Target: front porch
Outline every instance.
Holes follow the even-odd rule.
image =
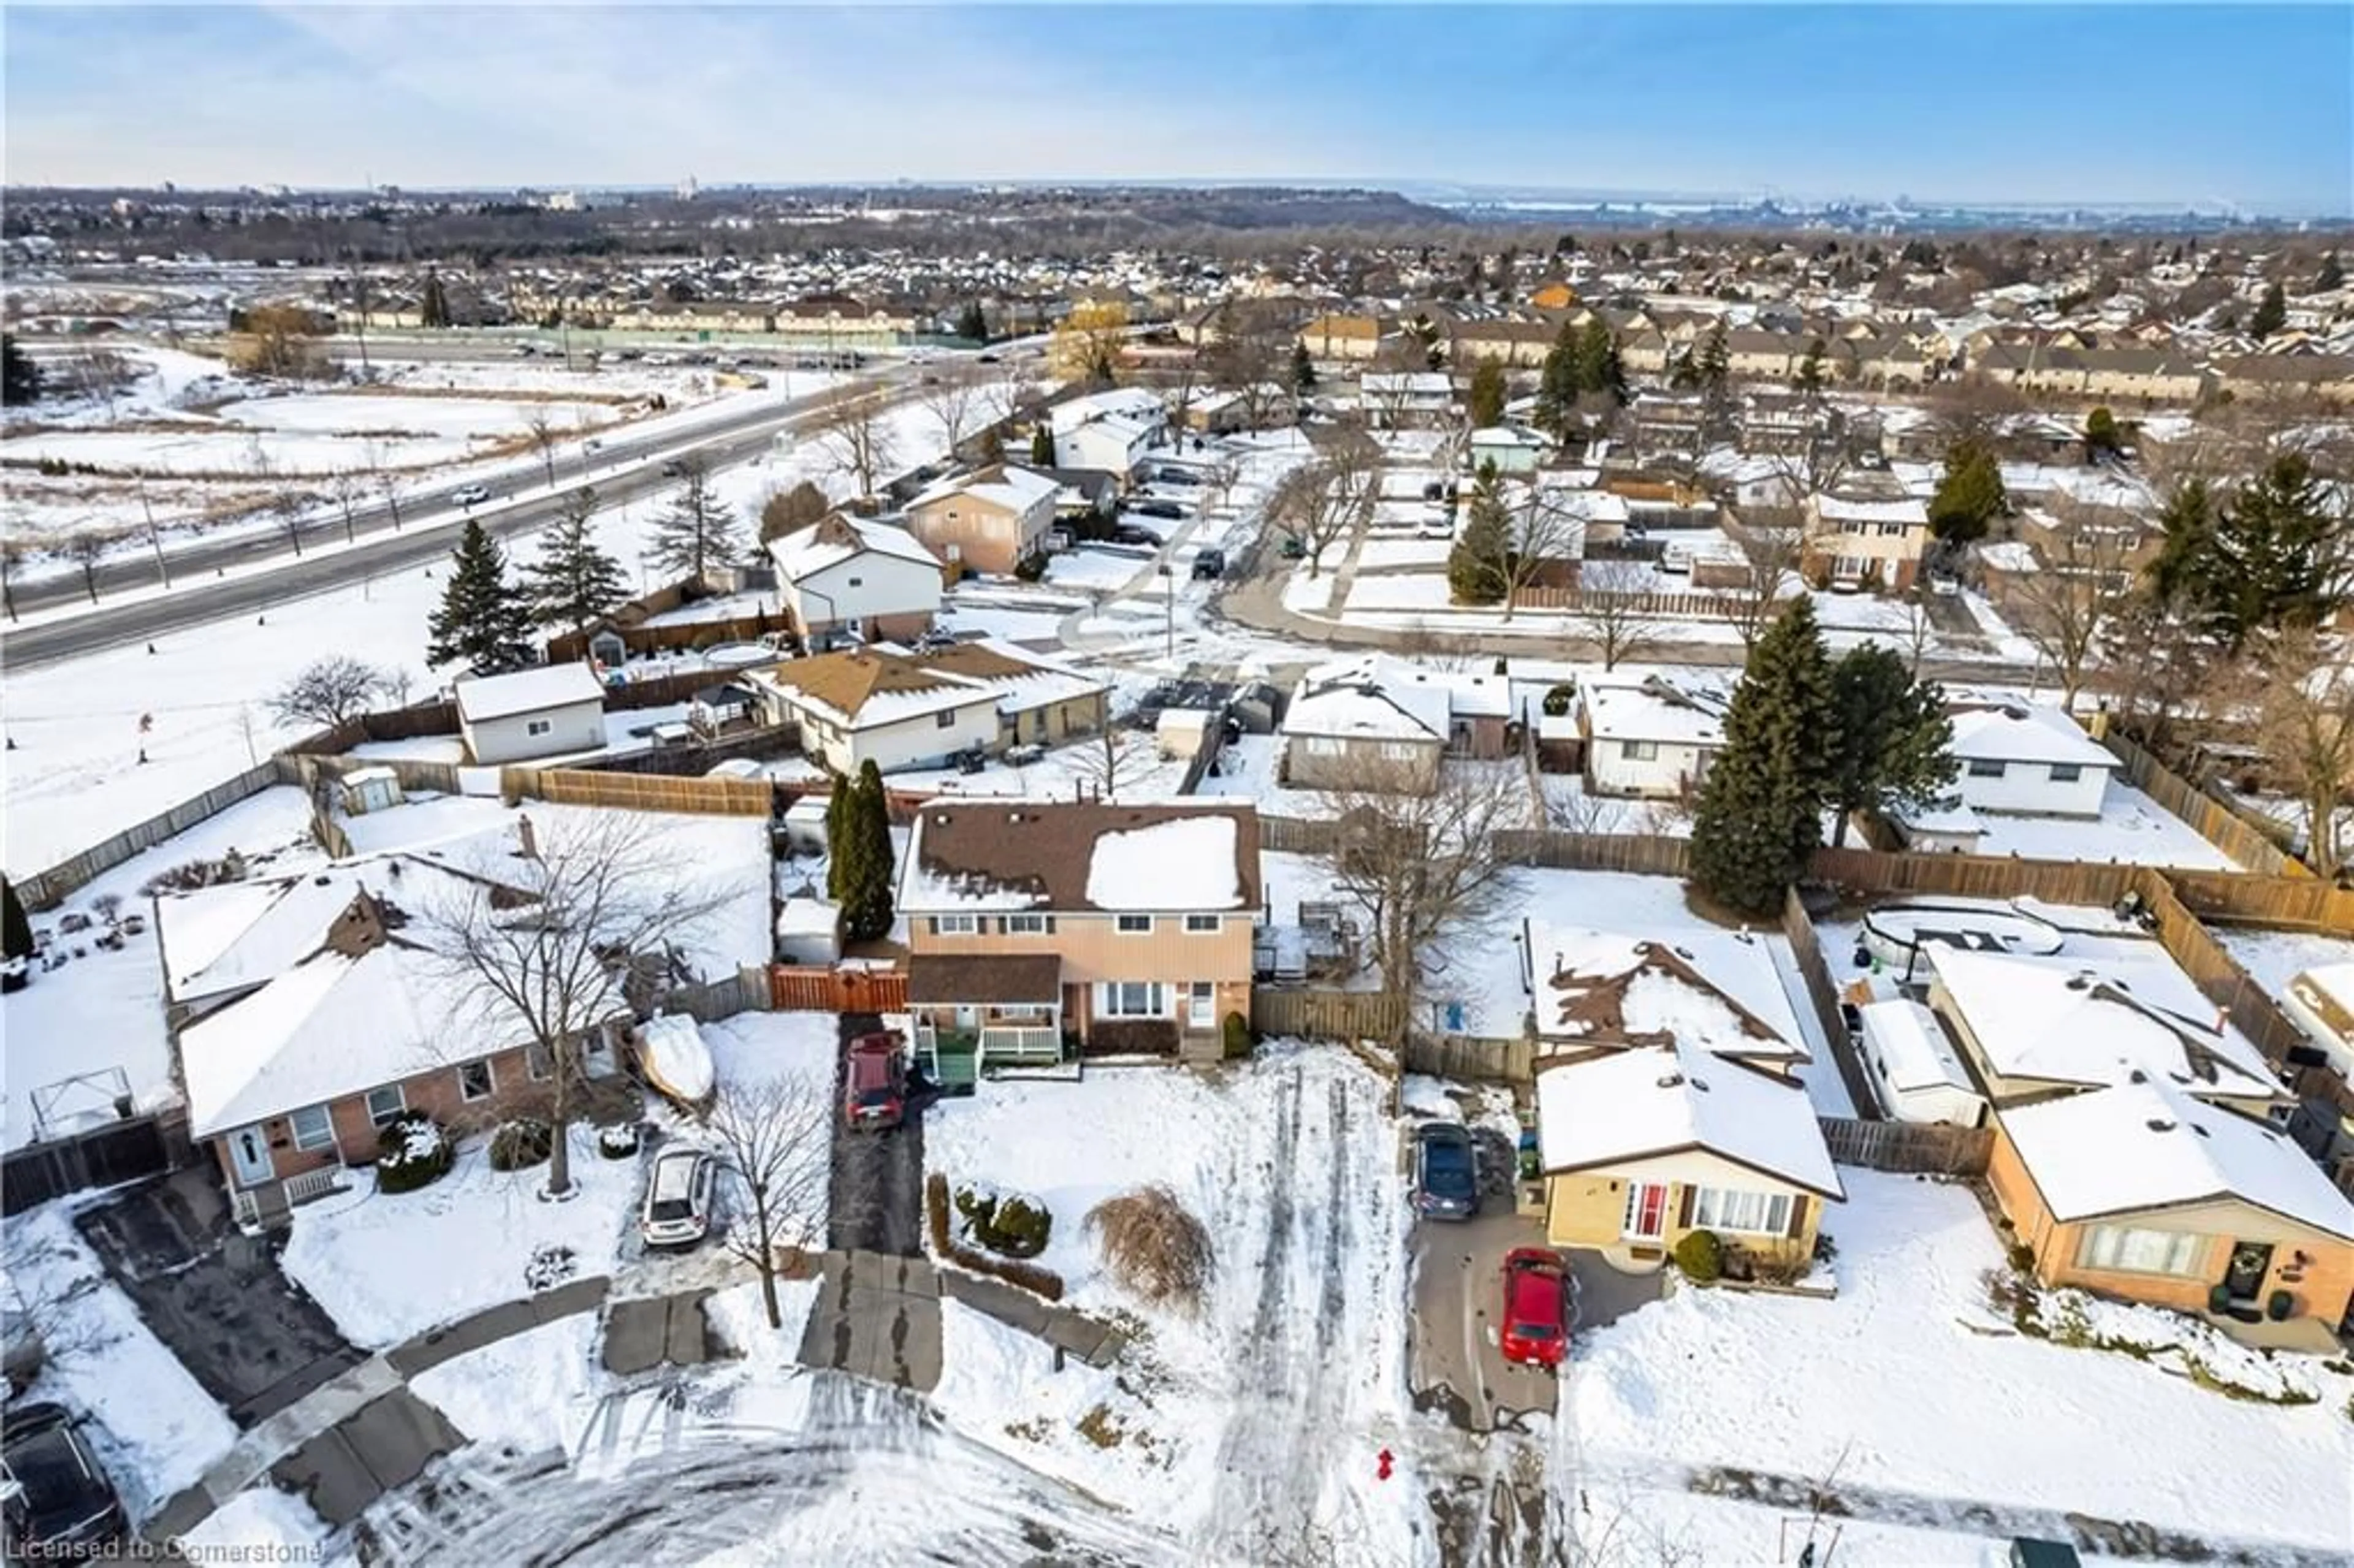
[[[913,1019],[913,1048],[923,1073],[949,1093],[970,1093],[981,1076],[1009,1070],[1039,1073],[1076,1072],[1077,1062],[1064,1042],[1059,958],[1052,954],[1007,956],[917,954],[909,959],[907,1001]]]

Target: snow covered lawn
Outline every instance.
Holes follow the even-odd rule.
[[[1081,788],[1100,788],[1104,780],[1104,745],[1098,736],[1051,749],[1035,763],[1017,767],[993,757],[980,773],[967,774],[954,768],[917,769],[886,773],[886,782],[892,789],[932,792],[941,796],[1015,796],[1032,799],[1075,799]],[[1189,765],[1187,758],[1161,758],[1152,735],[1130,729],[1115,730],[1111,797],[1126,800],[1154,800],[1175,797]]]
[[[527,435],[533,421],[543,418],[557,436],[613,422],[617,410],[603,402],[538,400],[519,403],[482,398],[365,394],[318,393],[251,397],[220,408],[219,417],[239,427],[263,430],[334,435],[363,431],[467,440],[510,439]]]
[[[1422,573],[1359,574],[1347,592],[1346,606],[1349,611],[1445,609],[1453,607],[1452,590],[1444,571]]]
[[[2309,933],[2239,928],[2218,925],[2209,928],[2244,970],[2276,999],[2284,995],[2290,981],[2306,970],[2322,966],[2354,962],[2354,940]]]
[[[1118,554],[1108,550],[1080,546],[1051,556],[1044,580],[1055,588],[1113,591],[1123,589],[1134,579],[1150,569],[1152,563],[1145,555]]]
[[[71,1223],[72,1202],[46,1204],[7,1221],[6,1265],[11,1279],[48,1341],[48,1361],[23,1400],[55,1402],[95,1418],[86,1434],[134,1523],[202,1476],[235,1442],[238,1431],[228,1416],[143,1321],[134,1303],[112,1282]]]
[[[1978,812],[1985,832],[1976,852],[1981,854],[2052,860],[2158,865],[2185,869],[2235,871],[2243,869],[2184,821],[2124,780],[2111,778],[2098,821],[2056,817],[2030,817]]]
[[[511,1446],[524,1453],[576,1446],[607,1375],[597,1362],[600,1320],[598,1313],[585,1312],[551,1321],[418,1373],[409,1385],[419,1396],[440,1410],[472,1442]]]
[[[1580,1340],[1564,1380],[1553,1485],[1561,1491],[1608,1475],[1656,1478],[1683,1467],[1734,1467],[1904,1494],[1954,1514],[1967,1502],[2081,1512],[2212,1536],[2342,1550],[2354,1492],[2344,1376],[2316,1372],[2329,1390],[2317,1404],[2289,1408],[2230,1400],[2132,1358],[2020,1338],[1988,1307],[1981,1276],[2005,1266],[1996,1234],[1968,1191],[1959,1187],[1851,1169],[1840,1172],[1850,1196],[1824,1223],[1837,1245],[1840,1295],[1829,1301],[1688,1288]]]
[[[639,1196],[638,1160],[600,1159],[589,1128],[572,1128],[571,1174],[579,1192],[566,1202],[543,1200],[546,1165],[504,1173],[490,1169],[487,1137],[468,1140],[447,1176],[419,1192],[379,1194],[370,1171],[351,1172],[352,1191],[297,1209],[281,1264],[356,1345],[377,1350],[493,1306],[531,1295],[525,1270],[541,1247],[569,1247],[576,1257],[576,1278],[610,1272],[623,1229]]]

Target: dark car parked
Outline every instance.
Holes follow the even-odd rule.
[[[907,1087],[903,1037],[895,1032],[883,1032],[858,1036],[849,1046],[845,1086],[844,1114],[846,1125],[854,1130],[885,1130],[900,1126],[904,1117]]]
[[[1128,510],[1138,514],[1164,519],[1182,519],[1184,515],[1183,508],[1176,502],[1148,497],[1130,502]]]
[[[1204,548],[1196,553],[1192,563],[1192,575],[1196,578],[1214,579],[1224,576],[1225,565],[1224,552],[1216,548]]]
[[[1434,1121],[1422,1124],[1416,1131],[1413,1200],[1418,1213],[1433,1219],[1469,1220],[1476,1216],[1479,1196],[1475,1144],[1467,1129],[1458,1123]]]
[[[81,1558],[99,1555],[95,1549],[122,1539],[128,1524],[118,1495],[80,1435],[71,1413],[55,1404],[37,1404],[9,1410],[0,1445],[5,1451],[5,1476],[0,1476],[0,1527],[8,1560]]]

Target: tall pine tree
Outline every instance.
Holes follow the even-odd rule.
[[[531,611],[521,591],[508,581],[504,554],[478,520],[470,519],[452,556],[452,570],[440,606],[429,620],[428,662],[436,665],[462,663],[472,675],[496,674],[522,668],[534,662]]]
[[[700,583],[738,562],[740,548],[737,522],[731,510],[714,495],[707,470],[698,460],[686,459],[680,493],[656,524],[648,554],[656,568],[669,575],[673,573]]]
[[[1034,427],[1031,439],[1030,460],[1032,466],[1041,468],[1053,468],[1055,463],[1055,440],[1051,427],[1044,418]]]
[[[1581,388],[1579,330],[1564,320],[1543,365],[1533,418],[1540,428],[1557,435],[1564,429],[1573,416]]]
[[[2268,285],[2250,320],[2249,330],[2258,339],[2267,338],[2281,331],[2286,324],[2286,302],[2283,284],[2276,280]]]
[[[27,405],[37,400],[42,394],[42,374],[37,364],[21,349],[13,335],[0,335],[0,401],[10,407]]]
[[[1693,821],[1691,855],[1696,882],[1711,895],[1743,914],[1767,918],[1780,912],[1785,891],[1797,881],[1821,839],[1821,815],[1840,747],[1831,672],[1819,633],[1810,599],[1796,598],[1754,648],[1726,717],[1723,742],[1702,786]]]
[[[558,519],[543,537],[539,557],[524,569],[535,620],[543,625],[561,625],[581,631],[627,599],[625,574],[617,559],[598,546],[589,528],[598,503],[593,490],[584,487],[567,495],[559,505]]]
[[[824,822],[828,855],[826,897],[838,904],[843,900],[849,878],[848,866],[853,852],[849,838],[851,795],[854,787],[853,779],[829,770],[829,787]]]
[[[848,810],[844,832],[854,852],[843,895],[843,915],[845,932],[854,940],[874,940],[887,934],[895,918],[894,865],[885,789],[876,763],[871,758],[862,764]]]
[[[1493,358],[1482,358],[1474,370],[1468,391],[1467,405],[1469,420],[1474,429],[1485,429],[1500,424],[1503,418],[1508,391],[1504,367]]]
[[[1492,461],[1483,464],[1462,525],[1448,555],[1447,574],[1451,598],[1457,603],[1484,605],[1502,602],[1510,588],[1507,563],[1511,546],[1511,526],[1509,512],[1499,493],[1499,480]]]
[[[1292,352],[1289,378],[1291,389],[1297,397],[1305,397],[1317,386],[1317,375],[1310,351],[1305,342],[1295,341]]]
[[[2261,475],[2241,487],[2211,535],[2209,568],[2201,573],[2198,590],[2214,634],[2236,653],[2260,630],[2316,626],[2344,602],[2343,568],[2348,546],[2347,528],[2327,498],[2326,488],[2305,455],[2293,452],[2276,456]]]
[[[1581,330],[1577,337],[1575,358],[1577,393],[1584,395],[1606,396],[1620,406],[1627,402],[1627,386],[1617,339],[1606,323],[1596,315]]]
[[[1941,542],[1964,544],[1984,537],[1992,521],[2005,510],[2009,501],[1994,453],[1979,441],[1965,439],[1950,448],[1946,457],[1944,475],[1927,507],[1930,529]]]
[[[1828,803],[1835,812],[1833,843],[1844,844],[1852,813],[1862,810],[1882,810],[1893,806],[1927,806],[1943,800],[1959,768],[1951,753],[1952,729],[1941,690],[1934,683],[1916,682],[1901,653],[1879,643],[1865,643],[1845,654],[1831,669],[1838,715],[1838,745]]]

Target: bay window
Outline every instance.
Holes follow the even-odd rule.
[[[2196,1276],[2205,1238],[2189,1234],[2122,1226],[2094,1226],[2084,1233],[2078,1246],[2077,1265],[2081,1267],[2111,1271],[2177,1276]]]
[[[1096,1011],[1098,1017],[1166,1017],[1169,1012],[1167,986],[1161,981],[1143,982],[1101,982],[1097,986]]]
[[[1787,1195],[1747,1191],[1699,1188],[1693,1190],[1691,1226],[1716,1231],[1773,1235],[1786,1235],[1789,1225],[1791,1199]]]

